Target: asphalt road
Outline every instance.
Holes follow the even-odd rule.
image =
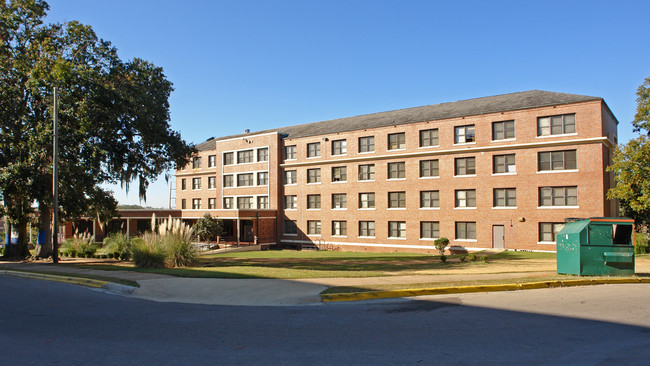
[[[345,303],[290,307],[228,306],[161,303],[118,296],[72,285],[6,276],[0,276],[0,365],[351,365],[466,365],[487,364],[510,365],[646,365],[650,356],[650,311],[647,306],[650,290],[649,285],[612,285],[480,294],[426,297],[358,303]]]

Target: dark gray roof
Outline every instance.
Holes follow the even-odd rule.
[[[556,105],[576,103],[603,99],[598,97],[561,93],[536,90],[527,91],[465,100],[363,115],[296,125],[217,138],[219,140],[271,132],[278,132],[286,138],[295,138],[381,127],[476,115],[509,111]],[[205,148],[207,150],[215,148],[214,140],[209,140],[197,146],[197,149]]]

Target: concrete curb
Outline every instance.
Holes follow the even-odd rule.
[[[451,294],[481,292],[510,291],[562,287],[608,284],[650,283],[650,278],[617,278],[615,279],[589,279],[567,280],[532,282],[516,284],[483,285],[467,286],[441,287],[397,290],[359,292],[351,293],[321,294],[322,302],[355,301],[388,298]]]
[[[43,280],[66,283],[107,290],[110,291],[125,293],[132,293],[135,288],[131,286],[124,285],[106,281],[80,277],[76,277],[60,275],[45,274],[41,273],[16,271],[14,270],[0,270],[0,274],[15,276],[19,277]]]

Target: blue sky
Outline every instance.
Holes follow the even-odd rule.
[[[619,143],[635,137],[631,125],[636,106],[636,89],[650,73],[650,39],[647,26],[650,1],[439,1],[313,1],[105,0],[50,0],[49,22],[79,21],[92,26],[100,37],[114,43],[122,59],[143,58],[163,68],[176,89],[171,98],[171,124],[188,142],[199,143],[211,137],[316,121],[527,90],[537,89],[603,97],[619,121]],[[170,187],[160,178],[149,190],[146,204],[155,207],[168,207]],[[120,203],[138,203],[136,184],[128,196],[118,187],[112,187]]]

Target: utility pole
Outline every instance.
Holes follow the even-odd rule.
[[[53,191],[53,233],[52,238],[53,250],[52,255],[53,263],[58,263],[58,222],[59,218],[58,191],[58,88],[54,86],[54,106],[53,137],[53,179],[52,183]]]

